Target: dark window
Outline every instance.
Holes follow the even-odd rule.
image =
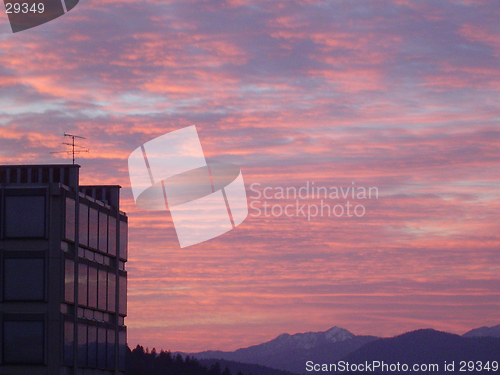
[[[103,212],[99,212],[99,250],[103,252],[107,252],[107,236],[108,218],[107,214]]]
[[[98,271],[97,269],[93,267],[89,267],[88,289],[88,306],[93,308],[97,308],[98,284]]]
[[[116,238],[117,234],[116,227],[116,218],[112,216],[109,216],[108,245],[108,253],[112,255],[116,255]]]
[[[106,189],[105,192],[105,202],[109,205],[111,205],[111,191],[108,189]]]
[[[87,325],[83,324],[78,324],[78,343],[77,354],[78,352],[77,362],[79,366],[87,366]]]
[[[89,247],[96,249],[98,248],[98,211],[90,207],[89,212]]]
[[[42,183],[49,183],[50,181],[50,173],[49,168],[42,168]]]
[[[65,230],[65,235],[67,239],[74,241],[75,239],[75,202],[74,200],[70,198],[66,198],[66,207]]]
[[[127,222],[123,221],[120,221],[120,250],[119,254],[120,258],[125,259],[127,259],[127,255],[128,237],[128,226]]]
[[[44,258],[4,258],[4,300],[21,300],[28,301],[33,300],[38,301],[43,300],[45,295],[44,290]]]
[[[67,186],[69,186],[70,182],[69,181],[70,168],[66,167],[63,169],[64,175],[64,179],[63,184]]]
[[[78,279],[79,284],[78,287],[78,304],[87,306],[88,302],[87,297],[88,281],[87,268],[88,268],[86,264],[79,264],[78,269],[79,270]]]
[[[107,297],[108,301],[107,306],[107,310],[114,312],[116,311],[115,303],[116,299],[116,275],[110,272],[108,274],[108,290]]]
[[[17,180],[17,168],[11,168],[10,171],[10,183],[15,183],[19,182]]]
[[[7,174],[5,170],[0,170],[0,183],[2,183],[2,184],[7,182]]]
[[[127,311],[127,278],[124,276],[120,276],[119,279],[119,313],[122,315],[126,315]]]
[[[103,369],[106,368],[106,349],[107,345],[106,338],[106,332],[107,332],[106,328],[102,327],[98,327],[98,349],[97,356],[98,364],[97,362],[98,367]]]
[[[44,364],[44,325],[43,321],[3,321],[3,364]]]
[[[111,329],[107,329],[107,357],[106,361],[107,365],[106,367],[109,369],[114,369],[115,367],[115,331]]]
[[[97,367],[97,327],[95,326],[88,326],[88,366],[93,368]]]
[[[79,221],[79,243],[88,246],[88,206],[84,205],[85,204],[80,204]]]
[[[45,196],[5,196],[5,215],[6,219],[5,224],[5,231],[6,237],[13,238],[20,238],[24,237],[37,238],[41,238],[45,236]]]
[[[28,169],[26,168],[21,168],[20,171],[20,183],[27,183],[28,181]]]
[[[73,353],[74,337],[74,325],[72,322],[66,321],[64,324],[64,364],[68,365],[72,365],[74,357]]]
[[[34,183],[38,183],[39,181],[39,170],[38,168],[34,168],[32,169],[31,182]]]
[[[120,370],[124,371],[126,366],[126,331],[120,331],[119,334],[119,370]]]
[[[60,173],[60,168],[55,167],[51,169],[53,174],[52,182],[61,182]]]
[[[106,310],[107,297],[107,274],[106,270],[100,269],[99,268],[98,275],[99,278],[98,283],[98,309],[102,310]]]
[[[74,263],[71,259],[66,259],[65,262],[65,301],[71,303],[75,302],[74,301],[75,280],[74,275]]]

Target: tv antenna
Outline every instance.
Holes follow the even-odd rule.
[[[70,134],[64,132],[64,137],[66,137],[71,138],[72,142],[70,143],[66,142],[62,142],[62,144],[71,146],[71,150],[62,151],[50,152],[52,154],[64,153],[73,155],[72,156],[72,164],[75,164],[75,154],[85,153],[89,153],[89,149],[79,145],[75,144],[75,139],[85,139],[87,138],[81,136]]]

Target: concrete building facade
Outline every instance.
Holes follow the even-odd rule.
[[[126,339],[127,275],[125,268],[127,257],[127,215],[119,209],[119,185],[79,186],[79,165],[21,165],[0,167],[0,374],[11,375],[27,374],[34,375],[110,375],[125,374]]]

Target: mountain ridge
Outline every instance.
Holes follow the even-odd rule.
[[[377,353],[380,357],[389,356],[405,358],[400,348],[405,348],[416,353],[422,357],[436,358],[435,353],[441,352],[444,357],[451,358],[457,358],[452,350],[468,350],[482,358],[489,358],[491,353],[484,343],[489,342],[496,346],[495,335],[500,329],[500,325],[493,327],[483,327],[471,330],[462,336],[432,329],[423,329],[407,332],[393,337],[383,338],[372,336],[355,335],[346,329],[334,326],[326,331],[318,332],[309,332],[292,334],[284,333],[267,342],[231,351],[205,351],[197,353],[180,353],[201,360],[211,360],[215,359],[264,366],[294,373],[305,373],[305,362],[310,361],[316,363],[333,363],[356,355],[359,360],[364,356],[369,359],[370,351]],[[426,352],[426,340],[431,340],[434,346],[432,351]],[[435,343],[441,343],[442,347],[450,346],[450,353],[441,350]],[[500,338],[498,344],[500,352]]]
[[[287,333],[280,334],[275,338],[265,343],[250,346],[245,348],[241,348],[234,351],[225,351],[211,350],[195,353],[182,353],[201,359],[215,358],[214,355],[220,355],[219,359],[236,360],[235,358],[250,352],[254,355],[262,355],[295,349],[308,349],[324,344],[343,341],[357,337],[348,330],[335,326],[326,331],[298,333],[291,335]]]
[[[390,338],[383,338],[367,344],[359,348],[341,360],[352,363],[369,363],[376,361],[386,363],[403,363],[409,365],[413,374],[423,373],[431,375],[461,373],[460,368],[466,366],[471,361],[474,365],[479,362],[483,364],[497,362],[500,355],[500,338],[494,337],[467,337],[431,329],[421,329]],[[411,369],[415,365],[438,365],[431,370],[418,368],[418,370]],[[475,367],[472,371],[467,369],[467,374],[482,374],[487,373]],[[454,370],[444,370],[445,364],[454,364]],[[395,371],[380,371],[381,374],[391,374]]]
[[[308,358],[319,359],[325,356],[335,360],[339,360],[344,356],[357,349],[363,345],[379,338],[372,336],[357,336],[343,328],[335,326],[325,331],[298,333],[291,335],[287,333],[281,334],[275,338],[267,342],[260,344],[238,349],[232,352],[220,351],[205,351],[197,353],[180,353],[200,360],[215,359],[254,364],[296,373],[299,368],[303,368],[303,365]]]
[[[489,327],[484,326],[479,328],[473,329],[469,331],[462,335],[464,337],[500,337],[500,324],[495,326]]]

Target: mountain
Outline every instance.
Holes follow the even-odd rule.
[[[332,362],[339,360],[345,356],[377,338],[372,336],[357,336],[346,330],[338,327],[334,327],[324,332],[316,332],[300,333],[292,335],[288,334],[283,334],[268,342],[231,352],[213,351],[207,351],[199,353],[192,353],[188,355],[200,360],[205,359],[221,359],[246,363],[256,364],[286,371],[301,373],[305,372],[305,364],[307,360]]]
[[[189,354],[199,358],[212,358],[216,355],[223,356],[219,358],[226,358],[230,360],[237,360],[248,357],[258,357],[271,355],[292,350],[301,350],[308,349],[322,345],[344,341],[356,337],[352,333],[344,329],[338,327],[334,327],[324,332],[315,332],[299,333],[292,335],[285,333],[268,342],[246,348],[236,350],[235,352],[209,351],[193,354]]]
[[[327,331],[302,333],[292,335],[283,334],[268,342],[231,352],[215,351],[188,354],[202,361],[208,359],[240,362],[238,366],[245,364],[255,364],[298,374],[311,373],[306,367],[307,362],[315,364],[335,364],[341,361],[357,364],[376,361],[392,364],[432,364],[438,365],[438,371],[427,370],[425,374],[448,374],[461,373],[474,374],[496,372],[497,370],[470,371],[467,363],[462,367],[460,361],[481,361],[486,365],[487,361],[490,367],[499,362],[500,354],[500,337],[498,337],[499,326],[489,328],[485,327],[470,331],[463,336],[438,331],[431,329],[424,329],[410,332],[391,338],[379,338],[371,336],[357,336],[342,328],[334,327]],[[444,369],[444,362],[449,364],[454,363],[455,370]],[[378,373],[394,374],[399,372],[392,371]],[[410,368],[416,374],[421,373]],[[335,371],[327,371],[333,375]]]
[[[499,325],[492,327],[483,327],[475,329],[472,330],[464,334],[463,337],[500,337],[500,323]]]
[[[343,360],[352,364],[358,364],[375,361],[379,361],[388,364],[409,364],[411,369],[412,364],[436,364],[440,367],[435,371],[424,371],[429,375],[463,373],[464,370],[460,371],[461,361],[475,361],[481,361],[484,365],[488,360],[490,364],[500,358],[500,338],[490,337],[462,337],[458,335],[441,332],[430,329],[424,329],[411,332],[395,337],[376,340],[365,345],[343,358]],[[468,371],[467,363],[462,368],[469,374],[486,374],[490,371]],[[454,371],[445,371],[444,366],[445,361],[449,364],[454,362],[455,366]],[[381,371],[375,368],[382,374],[394,374],[394,371]],[[425,373],[413,370],[412,373]]]

